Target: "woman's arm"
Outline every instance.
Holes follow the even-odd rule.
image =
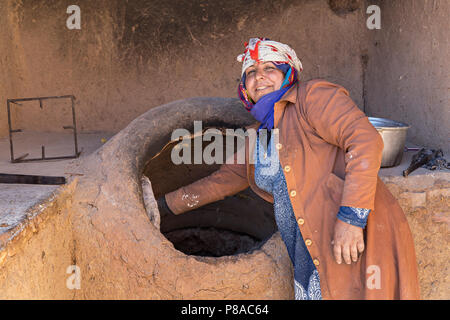
[[[316,80],[307,86],[306,97],[303,110],[308,122],[322,139],[341,148],[345,153],[345,180],[341,206],[370,209],[374,210],[375,195],[378,172],[380,168],[384,144],[381,136],[370,122],[365,114],[360,110],[349,96],[348,91],[341,86],[322,80]]]
[[[360,110],[349,96],[348,91],[338,85],[325,81],[312,81],[307,90],[303,112],[306,116],[308,122],[322,139],[341,148],[345,151],[345,181],[340,210],[337,216],[332,244],[336,262],[340,264],[344,260],[348,265],[352,261],[356,262],[358,258],[358,252],[362,253],[365,248],[362,229],[365,225],[368,213],[375,208],[375,195],[379,169],[381,164],[382,153],[384,145],[381,136],[369,121],[366,115]],[[357,217],[359,213],[362,217]]]
[[[234,153],[234,164],[222,164],[219,169],[208,176],[176,190],[165,195],[166,202],[171,211],[175,214],[180,214],[189,211],[207,204],[213,202],[224,199],[226,196],[230,196],[246,189],[249,185],[247,178],[246,164],[238,164],[236,158],[238,154]]]

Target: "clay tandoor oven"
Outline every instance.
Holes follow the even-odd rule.
[[[85,173],[83,177],[78,176],[71,182],[76,184],[70,216],[74,241],[73,263],[80,267],[83,277],[81,289],[75,291],[75,298],[87,298],[214,299],[293,299],[292,267],[274,220],[272,204],[261,199],[249,189],[235,195],[178,216],[161,219],[160,229],[151,222],[152,208],[144,204],[141,181],[142,175],[149,176],[155,198],[205,176],[218,169],[220,165],[174,165],[170,159],[171,150],[176,144],[170,142],[173,130],[182,127],[194,133],[194,121],[202,121],[203,128],[241,128],[252,123],[252,118],[237,99],[221,98],[195,98],[173,102],[150,110],[133,121],[95,153],[83,159],[76,169]]]

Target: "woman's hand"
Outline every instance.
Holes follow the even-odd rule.
[[[335,224],[334,233],[334,237],[332,241],[333,251],[335,259],[338,264],[342,264],[342,256],[346,264],[350,264],[352,262],[356,262],[358,258],[358,252],[361,253],[364,251],[363,229],[359,227],[352,225],[337,219]]]

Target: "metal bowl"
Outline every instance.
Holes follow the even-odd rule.
[[[403,155],[407,134],[407,130],[411,127],[409,125],[396,121],[388,119],[382,118],[369,117],[369,120],[381,135],[384,143],[384,148],[382,154],[382,158],[381,167],[391,167],[398,166],[401,162]]]

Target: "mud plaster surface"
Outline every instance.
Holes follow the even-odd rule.
[[[235,57],[244,50],[243,44],[251,37],[263,36],[290,44],[296,51],[304,66],[302,79],[323,78],[340,84],[347,88],[359,107],[363,109],[361,50],[364,45],[364,30],[360,24],[366,19],[362,6],[341,16],[331,10],[327,0],[263,1],[233,0],[225,2],[217,0],[203,1],[181,1],[101,0],[97,1],[81,0],[77,2],[81,9],[82,30],[69,30],[63,26],[68,16],[66,10],[69,3],[63,2],[5,0],[0,2],[0,18],[4,27],[0,31],[0,63],[5,72],[0,75],[0,101],[13,98],[71,94],[77,98],[75,106],[80,131],[96,130],[118,132],[136,117],[149,109],[174,100],[198,96],[235,97],[241,68]],[[39,121],[38,107],[33,110],[23,108],[13,114],[13,122],[30,128],[43,129],[56,126],[67,118],[63,111],[47,115],[52,121]],[[0,108],[0,137],[7,135],[6,108]]]
[[[0,234],[18,225],[21,221],[27,217],[27,211],[33,206],[53,196],[59,186],[52,185],[10,184],[0,184]],[[41,145],[45,146],[47,151],[46,156],[65,156],[74,154],[74,147],[73,134],[36,132],[25,132],[13,135],[14,157],[16,158],[25,153],[29,153],[28,158],[35,158],[41,156]],[[66,169],[73,161],[72,159],[16,163],[10,163],[10,146],[9,139],[3,137],[0,141],[0,173],[58,176],[63,176],[67,178],[76,173],[70,172]],[[84,157],[88,154],[94,151],[103,144],[101,139],[109,139],[113,134],[105,133],[78,134],[78,149],[83,151],[79,157]]]
[[[100,298],[224,299],[261,298],[292,299],[292,272],[286,250],[277,232],[257,251],[216,258],[188,256],[173,248],[173,244],[151,226],[143,208],[136,176],[137,167],[135,154],[141,154],[145,148],[140,144],[150,140],[155,136],[151,126],[159,125],[150,117],[143,115],[128,127],[70,170],[79,170],[85,175],[72,177],[68,185],[58,189],[58,195],[34,210],[30,217],[17,226],[10,238],[0,237],[2,248],[0,252],[0,286],[9,288],[1,293],[3,298],[19,297]],[[448,243],[449,227],[449,174],[445,172],[427,172],[423,175],[420,168],[407,178],[389,175],[381,177],[404,210],[410,223],[416,247],[422,293],[423,299],[448,299],[448,248],[443,244]],[[68,275],[64,272],[70,264],[79,264],[84,278],[82,290],[74,292],[64,287]],[[210,112],[206,106],[204,110],[196,110],[194,101],[188,101],[194,113]],[[168,107],[178,108],[180,104],[174,103]],[[162,136],[168,128],[160,127]],[[37,271],[31,270],[30,265],[36,266]],[[148,114],[155,116],[156,110]]]

